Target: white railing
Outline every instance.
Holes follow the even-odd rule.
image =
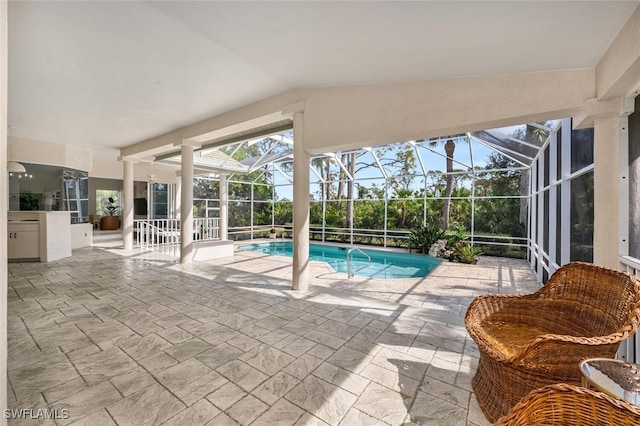
[[[143,250],[148,250],[160,252],[172,256],[178,256],[180,249],[180,219],[150,219],[148,220],[134,220],[134,245]],[[194,242],[219,239],[219,218],[195,218],[193,221],[193,238]]]
[[[134,245],[143,250],[150,250],[159,252],[173,256],[179,255],[180,232],[180,223],[179,219],[152,219],[150,220],[134,220]]]
[[[640,362],[640,332],[636,332],[635,334],[623,342],[622,343],[618,352],[618,357],[629,362],[638,363]],[[621,270],[640,277],[640,260],[629,256],[620,256],[619,259]]]
[[[194,240],[198,241],[201,240],[206,240],[219,239],[219,218],[195,218],[193,227],[194,233]]]
[[[620,256],[619,261],[621,270],[640,277],[640,259],[637,259],[630,256]]]

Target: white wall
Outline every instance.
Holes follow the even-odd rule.
[[[15,137],[11,137],[10,144],[11,157],[16,161],[38,164],[66,167],[84,171],[89,171],[92,167],[92,153],[86,150],[61,144],[47,142]]]
[[[116,160],[115,158],[111,159],[107,159],[97,158],[97,156],[94,156],[91,169],[89,171],[89,178],[95,178],[114,179],[123,180],[123,167],[121,162]]]
[[[71,250],[84,247],[88,247],[92,245],[93,229],[93,224],[71,224]]]

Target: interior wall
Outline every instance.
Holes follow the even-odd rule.
[[[92,152],[75,147],[54,143],[14,137],[11,137],[9,143],[9,149],[11,153],[11,157],[16,161],[45,165],[66,167],[84,171],[89,171],[92,167]]]
[[[114,155],[114,159],[97,158],[94,156],[91,169],[89,173],[90,178],[116,179],[123,180],[123,167],[122,162],[117,161]]]

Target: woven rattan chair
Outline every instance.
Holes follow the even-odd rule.
[[[534,390],[517,404],[506,416],[500,418],[494,425],[503,426],[571,425],[607,425],[611,426],[640,425],[640,407],[632,405],[625,401],[586,388],[565,384],[555,384]]]
[[[505,414],[521,399],[534,389],[556,383],[580,384],[579,362],[584,359],[597,357],[614,358],[621,341],[635,332],[640,320],[640,283],[633,275],[586,263],[576,262],[562,266],[538,292],[527,295],[483,295],[476,298],[469,307],[465,319],[467,330],[479,347],[480,359],[472,384],[479,405],[489,420],[494,421]]]

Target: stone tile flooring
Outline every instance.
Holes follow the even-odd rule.
[[[9,407],[15,409],[52,410],[60,419],[10,420],[9,424],[138,425],[409,425],[484,425],[488,423],[475,402],[470,383],[477,361],[477,349],[466,333],[463,319],[467,306],[476,295],[487,292],[531,292],[538,288],[526,262],[485,257],[476,265],[443,264],[427,278],[382,281],[359,278],[349,281],[318,261],[311,264],[312,287],[305,295],[290,291],[292,259],[239,251],[233,258],[181,266],[174,259],[155,254],[97,246],[74,251],[73,257],[50,263],[9,263],[8,347]]]

